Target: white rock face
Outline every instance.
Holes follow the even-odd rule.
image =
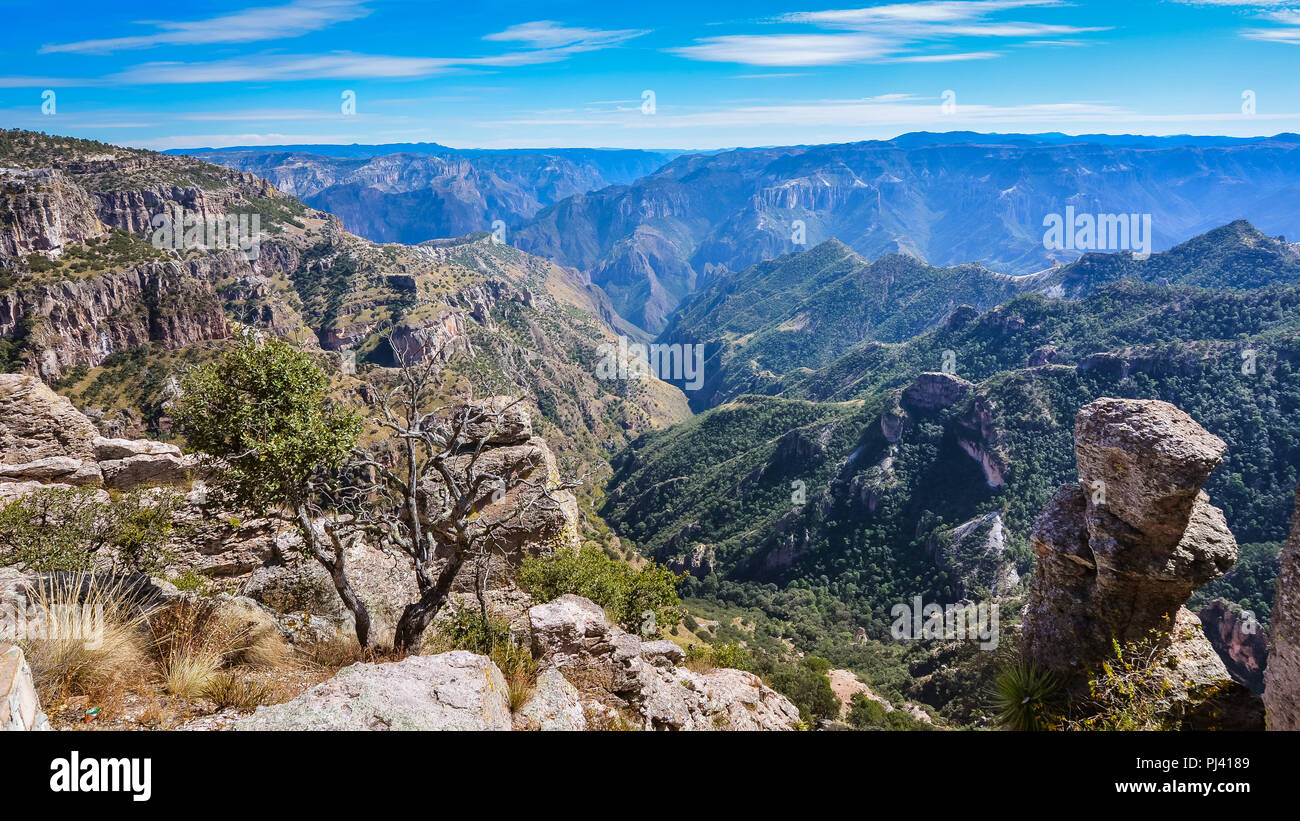
[[[515,716],[515,728],[522,730],[563,731],[579,731],[588,729],[587,721],[577,688],[572,684],[555,668],[547,668],[539,674],[534,692]]]
[[[505,679],[494,663],[486,657],[465,651],[453,651],[434,656],[413,656],[398,662],[381,664],[359,663],[344,669],[334,677],[284,704],[258,708],[254,714],[236,723],[235,730],[512,730],[512,724]]]
[[[30,668],[20,648],[15,645],[0,644],[0,731],[50,730],[46,715],[41,710]]]

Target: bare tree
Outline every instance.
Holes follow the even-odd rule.
[[[545,526],[545,517],[562,509],[557,493],[582,485],[582,481],[552,481],[539,449],[510,464],[491,446],[518,421],[520,399],[471,401],[430,407],[440,386],[441,349],[431,353],[423,345],[416,357],[399,352],[396,384],[386,392],[368,387],[378,426],[387,433],[388,457],[371,450],[355,449],[352,466],[366,471],[370,478],[358,497],[349,526],[367,531],[386,550],[398,552],[411,562],[419,597],[405,606],[396,628],[394,648],[405,651],[417,650],[425,630],[449,598],[458,574],[471,562],[481,611],[486,618],[486,589],[493,556],[507,555],[513,542]]]

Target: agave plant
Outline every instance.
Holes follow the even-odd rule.
[[[996,712],[998,721],[1007,729],[1021,731],[1050,730],[1057,722],[1052,710],[1060,682],[1055,675],[1026,661],[1018,661],[1007,666],[998,673],[990,692],[992,706]]]

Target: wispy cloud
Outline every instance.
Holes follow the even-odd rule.
[[[922,2],[893,4],[861,8],[789,13],[767,22],[780,24],[814,26],[823,31],[816,33],[790,33],[725,35],[706,38],[670,51],[688,59],[762,66],[815,66],[865,62],[944,62],[996,58],[1001,52],[986,49],[935,54],[918,52],[918,47],[936,44],[946,45],[955,38],[999,38],[1003,40],[1042,38],[1057,40],[1075,35],[1108,30],[1104,27],[1084,27],[1036,22],[992,21],[985,18],[998,12],[1031,7],[1051,7],[1063,5],[1059,0],[926,0]]]
[[[276,55],[191,63],[177,62],[155,62],[138,65],[109,76],[107,80],[120,85],[153,85],[237,82],[261,82],[307,80],[326,78],[352,79],[361,78],[407,78],[426,77],[454,69],[454,61],[446,59],[384,56],[341,52],[315,55]]]
[[[1296,0],[1176,0],[1187,5],[1248,8],[1254,13],[1253,17],[1263,24],[1258,27],[1246,28],[1239,31],[1240,36],[1252,40],[1290,44],[1300,44],[1300,12],[1294,8]]]
[[[576,48],[587,50],[606,47],[646,34],[649,30],[600,30],[577,27],[567,27],[553,21],[543,20],[510,26],[503,31],[487,35],[483,39],[491,41],[521,42],[534,49]]]
[[[147,34],[46,45],[40,49],[41,53],[59,53],[63,52],[100,54],[165,46],[184,46],[245,43],[292,38],[320,30],[332,25],[366,16],[369,12],[361,0],[295,0],[285,5],[250,8],[224,15],[191,21],[141,21],[140,25],[149,25],[157,30]]]
[[[411,57],[337,51],[312,54],[265,53],[202,61],[153,61],[130,66],[96,81],[13,76],[0,77],[0,87],[46,87],[76,85],[165,85],[242,82],[284,82],[327,78],[350,79],[387,79],[420,78],[478,68],[506,68],[563,61],[575,54],[613,47],[644,34],[646,30],[601,30],[564,26],[549,20],[519,24],[483,37],[485,41],[519,43],[525,48],[493,55],[466,57]],[[189,28],[145,37],[83,42],[43,49],[94,52],[159,44],[164,37],[168,43],[235,43],[290,36],[368,12],[355,0],[298,0],[288,6],[253,10],[191,24],[215,27],[214,32]]]
[[[765,35],[730,35],[707,38],[694,45],[682,47],[672,50],[678,55],[696,60],[737,63],[756,66],[816,66],[867,61],[887,57],[896,47],[896,43],[870,35],[816,34],[791,34]]]

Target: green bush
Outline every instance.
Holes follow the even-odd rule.
[[[645,635],[658,635],[682,622],[682,610],[677,593],[678,577],[662,565],[650,562],[639,568],[610,558],[596,547],[585,547],[578,551],[559,550],[549,556],[531,557],[523,562],[519,575],[519,586],[538,600],[547,602],[566,594],[575,594],[589,599],[604,608],[610,619],[628,630]]]
[[[101,502],[96,491],[88,488],[54,488],[29,494],[0,508],[0,566],[19,565],[34,571],[84,571],[93,569],[97,558],[106,556],[112,560],[114,567],[137,573],[157,573],[172,558],[165,546],[176,530],[172,518],[184,501],[180,494],[169,490],[135,490],[115,501]]]

